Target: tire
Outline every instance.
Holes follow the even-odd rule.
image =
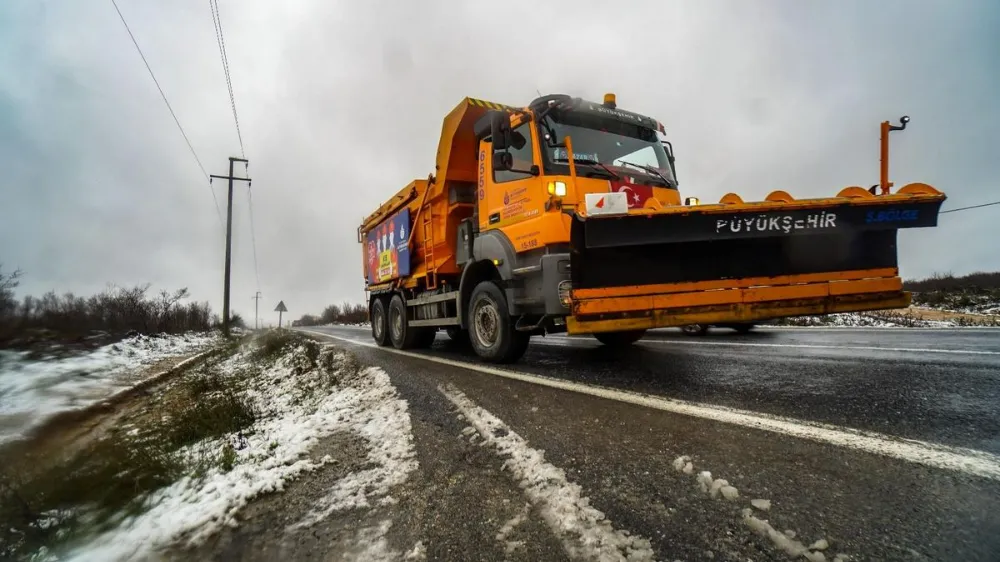
[[[375,297],[372,302],[370,308],[370,321],[373,338],[379,346],[384,347],[390,344],[387,327],[387,313],[385,299],[381,297]]]
[[[508,312],[508,303],[503,291],[493,281],[482,281],[474,289],[469,302],[467,320],[469,341],[477,355],[488,362],[497,363],[511,363],[521,358],[526,350],[530,339],[530,334],[516,331],[514,320]]]
[[[465,329],[458,326],[447,326],[446,332],[453,345],[463,347],[468,346],[470,342],[469,337],[468,330]]]
[[[709,326],[705,324],[689,324],[681,327],[682,332],[687,335],[702,336],[707,334]]]
[[[421,331],[408,325],[406,306],[401,296],[397,293],[391,299],[389,304],[388,313],[387,331],[393,346],[397,349],[409,349],[416,347]]]
[[[745,324],[737,324],[733,326],[733,329],[740,334],[747,334],[752,331],[755,325],[751,323],[747,323]]]
[[[436,338],[437,328],[431,327],[424,327],[417,329],[419,333],[416,338],[415,346],[416,348],[425,349],[431,348]],[[415,328],[411,327],[409,328],[412,330]]]
[[[645,334],[646,330],[636,330],[609,332],[597,333],[593,334],[595,338],[605,346],[619,348],[629,346],[639,340]]]

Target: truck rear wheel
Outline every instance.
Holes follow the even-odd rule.
[[[636,342],[645,334],[646,330],[636,330],[609,332],[595,333],[594,337],[603,344],[610,347],[626,347]]]
[[[421,331],[417,328],[408,325],[406,309],[406,305],[401,296],[397,293],[390,300],[388,312],[388,334],[393,346],[398,349],[409,349],[415,347],[418,342]]]
[[[474,289],[469,302],[467,323],[469,340],[477,355],[487,361],[497,363],[508,363],[517,361],[526,351],[531,335],[515,330],[515,324],[508,311],[508,303],[503,291],[493,281],[482,281]]]
[[[387,346],[390,342],[388,335],[387,324],[387,313],[385,303],[385,299],[381,297],[375,297],[372,301],[370,308],[370,321],[373,339],[380,346]]]

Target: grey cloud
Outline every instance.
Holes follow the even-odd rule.
[[[615,6],[606,2],[488,4],[464,2],[302,2],[288,6],[259,1],[220,2],[240,120],[250,165],[264,311],[284,299],[294,317],[332,302],[362,299],[361,256],[354,232],[361,218],[411,180],[431,173],[443,116],[466,95],[524,105],[540,90],[598,98],[606,91],[616,91],[620,105],[663,120],[676,148],[682,191],[711,201],[731,190],[753,200],[781,188],[800,198],[833,194],[846,185],[871,185],[877,181],[877,122],[909,112],[912,126],[893,140],[892,176],[897,185],[923,180],[949,192],[949,207],[998,198],[991,172],[1000,122],[995,100],[1000,70],[991,57],[998,10],[989,3],[901,2],[867,3],[634,2]],[[0,59],[0,261],[27,270],[23,291],[100,289],[107,281],[190,287],[194,296],[221,308],[223,235],[208,190],[111,5],[48,1],[41,15],[28,0],[19,0],[1,10],[2,51],[19,55]],[[209,173],[221,174],[238,147],[208,7],[201,2],[154,4],[118,1]],[[1000,256],[993,248],[995,209],[942,216],[940,228],[900,234],[901,270],[909,276],[1000,268]],[[255,289],[244,186],[237,189],[233,309],[252,318]],[[215,191],[222,205],[225,189],[216,181]]]

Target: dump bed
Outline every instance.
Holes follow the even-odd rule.
[[[449,280],[461,274],[455,255],[458,226],[461,221],[472,216],[477,198],[478,158],[478,143],[473,131],[473,124],[491,110],[514,111],[512,107],[472,98],[464,98],[444,119],[436,159],[435,173],[430,174],[427,179],[415,180],[402,189],[365,219],[359,229],[359,240],[364,244],[363,265],[367,290],[375,293],[400,287],[413,288],[418,287],[435,288],[440,281]]]

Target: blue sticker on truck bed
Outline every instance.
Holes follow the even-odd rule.
[[[404,208],[391,216],[367,233],[366,244],[366,255],[367,277],[368,284],[376,284],[405,276],[410,274],[410,255],[407,241],[410,234],[410,217],[408,208]]]

